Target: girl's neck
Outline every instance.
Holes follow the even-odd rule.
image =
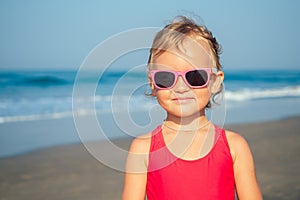
[[[197,113],[197,114],[187,117],[179,117],[172,115],[170,115],[168,114],[166,119],[164,123],[165,123],[165,125],[174,128],[172,129],[183,130],[195,130],[199,127],[203,127],[201,126],[207,124],[209,120],[206,118],[205,114],[203,114]]]

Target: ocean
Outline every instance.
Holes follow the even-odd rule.
[[[146,126],[150,119],[145,120],[138,117],[134,117],[136,113],[140,113],[147,115],[151,112],[157,112],[161,116],[160,120],[164,119],[164,113],[159,107],[155,98],[144,95],[150,93],[145,72],[139,71],[104,71],[99,78],[99,73],[87,72],[78,79],[77,75],[77,71],[11,71],[1,71],[0,72],[0,127],[8,124],[31,121],[36,122],[45,120],[69,118],[76,116],[89,116],[95,114],[100,115],[109,114],[114,117],[128,112],[132,117],[131,122],[140,126]],[[274,120],[300,115],[300,70],[225,70],[225,78],[224,83],[225,87],[224,98],[222,102],[221,111],[216,112],[208,111],[211,118],[216,119],[216,123],[227,124],[233,124],[259,122]],[[9,141],[6,137],[13,137],[11,133],[0,132],[0,141]],[[0,155],[11,155],[8,151],[0,148]],[[221,112],[221,120],[217,119],[216,115],[220,116],[217,112]],[[71,139],[64,138],[67,144]],[[81,95],[74,96],[75,93],[79,93]],[[114,135],[111,137],[118,137],[118,135]],[[93,92],[86,92],[91,89]],[[6,147],[11,144],[5,144]]]
[[[0,124],[5,123],[67,117],[72,116],[72,94],[77,71],[0,71]],[[227,110],[229,113],[237,107],[245,106],[249,104],[258,104],[267,100],[269,103],[274,101],[283,102],[299,102],[300,94],[300,71],[285,71],[281,70],[273,71],[262,71],[257,70],[247,71],[240,71],[225,71],[225,99]],[[80,87],[85,88],[98,81],[98,87],[93,96],[86,96],[82,101],[81,113],[87,114],[93,112],[93,108],[84,108],[85,102],[94,101],[97,111],[102,112],[109,112],[112,110],[111,105],[112,96],[118,97],[118,105],[125,105],[127,100],[130,99],[136,111],[143,111],[148,109],[152,105],[156,104],[156,101],[150,98],[145,95],[145,90],[147,94],[147,79],[144,72],[136,72],[130,73],[123,71],[118,72],[109,72],[103,73],[100,79],[92,73],[86,74],[86,78],[76,82]],[[290,113],[288,109],[285,113],[270,110],[269,116],[264,116],[265,120],[286,117],[290,115],[298,114],[295,107],[295,113]],[[252,110],[254,117],[243,120],[245,113],[240,113],[237,119],[228,119],[230,123],[236,123],[258,121],[261,117],[255,115],[255,110]],[[120,90],[120,84],[124,90]],[[130,91],[132,94],[125,93]],[[286,107],[289,105],[281,105]]]

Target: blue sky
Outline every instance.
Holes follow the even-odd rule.
[[[300,6],[299,1],[288,0],[282,1],[263,0],[243,1],[204,1],[196,0],[174,1],[169,0],[161,1],[147,1],[135,0],[131,1],[61,0],[50,0],[46,1],[34,0],[0,0],[0,69],[23,69],[28,68],[51,69],[77,69],[91,50],[102,41],[111,36],[120,32],[135,28],[148,27],[160,27],[164,25],[175,16],[186,11],[192,12],[200,16],[206,25],[215,35],[223,47],[222,62],[225,69],[243,69],[247,68],[272,69],[300,69],[300,59],[299,52],[300,42],[298,38],[300,34],[299,10]]]

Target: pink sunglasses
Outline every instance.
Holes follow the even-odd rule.
[[[152,70],[151,69],[150,74],[152,81],[157,89],[171,89],[176,83],[178,79],[178,76],[181,76],[185,82],[188,86],[195,89],[198,88],[202,88],[206,87],[210,79],[210,75],[212,72],[212,68],[200,68],[202,69],[197,69],[182,71],[161,70]]]

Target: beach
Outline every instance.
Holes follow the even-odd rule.
[[[26,153],[13,156],[8,156],[0,159],[0,200],[27,199],[65,199],[84,199],[88,200],[93,199],[121,199],[124,174],[101,163],[91,155],[81,143],[76,143],[72,144],[59,144],[51,147],[33,150]],[[265,200],[293,199],[300,199],[300,176],[299,172],[300,166],[300,159],[299,155],[300,149],[299,141],[300,137],[300,117],[291,117],[275,121],[255,123],[232,125],[225,126],[225,128],[239,133],[245,137],[249,144],[253,153],[255,161],[258,180]],[[7,128],[0,127],[2,131],[30,130],[43,131],[43,134],[49,134],[54,131],[65,131],[74,132],[76,128],[68,127],[72,124],[71,119],[67,124],[65,120],[45,120],[38,122],[27,122],[12,124]],[[124,150],[128,149],[131,139],[126,138],[122,139],[115,139],[114,143]],[[105,152],[106,146],[99,142],[96,145]],[[38,126],[39,123],[44,126]],[[55,127],[49,128],[55,124]],[[11,128],[16,126],[15,130]]]

